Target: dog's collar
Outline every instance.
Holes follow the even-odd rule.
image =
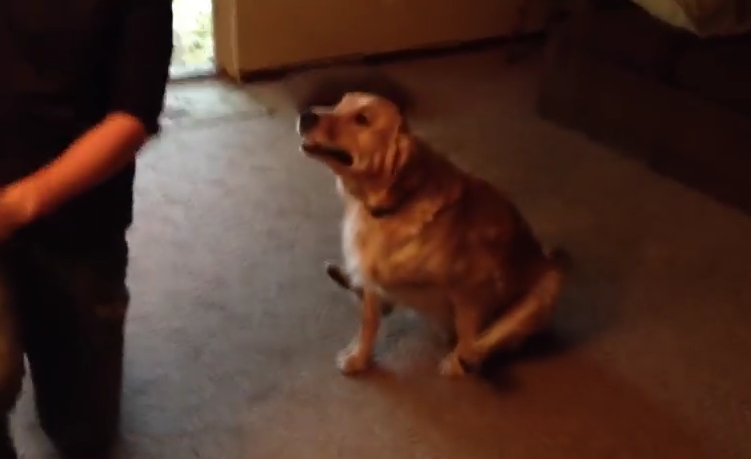
[[[386,218],[395,214],[402,210],[420,191],[420,185],[413,182],[408,183],[398,183],[392,184],[392,190],[397,189],[401,192],[397,194],[398,198],[394,201],[381,206],[372,206],[365,205],[365,207],[368,212],[373,218],[378,219]]]
[[[376,219],[386,218],[397,213],[406,205],[416,192],[416,189],[402,195],[401,199],[388,205],[371,207],[366,206],[366,209],[371,216]]]
[[[374,218],[378,219],[385,218],[392,215],[396,214],[402,206],[400,204],[396,204],[391,206],[387,206],[373,207],[374,208],[367,207],[369,214]]]

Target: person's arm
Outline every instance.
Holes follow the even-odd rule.
[[[119,47],[115,49],[117,64],[110,92],[111,102],[109,114],[98,124],[70,145],[57,159],[41,169],[8,187],[3,193],[19,202],[21,226],[43,215],[53,211],[68,200],[90,189],[109,178],[133,160],[147,139],[158,131],[172,52],[172,0],[128,0],[124,9]]]

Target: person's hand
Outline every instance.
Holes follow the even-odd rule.
[[[34,202],[32,190],[21,182],[0,189],[0,242],[3,242],[19,229],[27,224],[32,220],[34,212]]]

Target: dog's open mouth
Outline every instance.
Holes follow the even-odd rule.
[[[303,151],[313,156],[329,158],[345,166],[351,166],[354,161],[352,155],[347,151],[333,147],[316,144],[304,143],[302,146]]]

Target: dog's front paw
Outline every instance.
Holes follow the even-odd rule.
[[[444,357],[439,366],[439,371],[442,376],[450,378],[456,378],[465,376],[467,372],[458,356],[458,353],[453,352]]]
[[[347,348],[340,352],[337,357],[337,366],[342,373],[343,374],[349,376],[364,372],[370,368],[372,364],[371,356],[363,352],[356,348]]]

